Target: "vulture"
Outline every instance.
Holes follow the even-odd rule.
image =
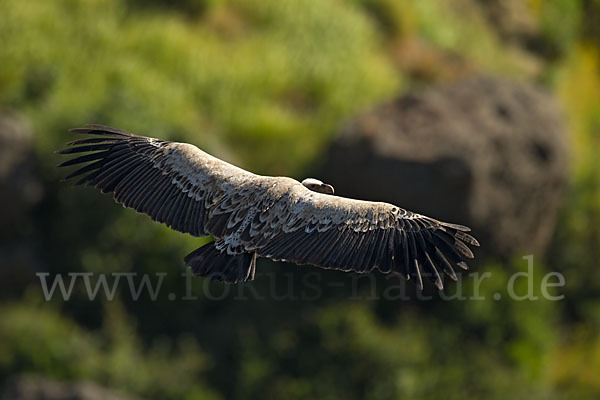
[[[376,269],[383,273],[395,273],[407,280],[414,280],[421,290],[424,278],[428,276],[439,290],[443,288],[442,274],[457,280],[454,265],[467,270],[466,259],[474,258],[469,246],[479,246],[477,240],[467,233],[471,230],[465,226],[444,222],[409,211],[388,203],[358,200],[335,195],[332,186],[312,178],[300,182],[289,177],[260,176],[235,166],[208,154],[193,145],[140,136],[102,125],[89,125],[70,130],[79,134],[93,135],[67,143],[67,148],[56,153],[76,156],[62,163],[58,167],[78,165],[78,169],[68,175],[65,180],[77,177],[76,185],[90,185],[105,193],[111,193],[119,204],[143,213],[177,231],[195,236],[211,236],[215,239],[183,258],[195,275],[231,283],[254,280],[257,257],[311,265],[330,269],[367,273]]]

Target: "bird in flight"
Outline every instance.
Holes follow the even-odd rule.
[[[365,273],[378,269],[381,273],[395,273],[414,281],[421,290],[424,277],[429,277],[438,289],[443,289],[442,273],[456,281],[454,266],[467,270],[465,259],[474,258],[470,246],[480,246],[465,226],[448,223],[405,210],[389,203],[365,201],[336,196],[332,186],[312,178],[299,182],[291,178],[256,175],[212,156],[192,145],[140,136],[102,125],[88,125],[84,128],[71,129],[74,133],[95,135],[68,143],[69,147],[56,153],[79,155],[62,163],[60,167],[75,165],[81,166],[64,179],[78,178],[76,185],[91,185],[105,193],[112,193],[117,203],[145,214],[177,231],[197,236],[213,236],[214,240],[183,258],[194,274],[230,283],[254,280],[257,257],[318,266],[324,268]]]

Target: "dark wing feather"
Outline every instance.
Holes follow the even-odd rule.
[[[76,165],[81,167],[70,174],[64,179],[81,178],[75,183],[93,186],[105,193],[112,193],[116,201],[139,212],[147,213],[153,220],[165,223],[175,230],[198,236],[212,234],[212,230],[207,228],[205,219],[207,212],[205,205],[213,203],[215,198],[223,198],[222,187],[226,183],[217,176],[224,169],[238,169],[201,151],[194,146],[139,136],[116,129],[99,125],[89,125],[85,128],[71,129],[75,133],[96,135],[101,136],[73,141],[67,144],[71,146],[56,153],[77,156],[62,163],[61,167]],[[219,228],[232,210],[221,210],[220,217],[211,222]]]
[[[274,207],[265,214],[277,213],[283,226],[267,224],[255,227],[254,237],[245,236],[247,248],[257,249],[259,255],[277,260],[286,260],[301,264],[310,264],[322,267],[364,273],[376,268],[385,273],[395,272],[408,279],[414,279],[421,289],[424,277],[428,277],[439,289],[443,289],[442,272],[456,280],[453,264],[466,268],[464,259],[473,258],[473,254],[467,245],[478,246],[478,242],[467,233],[469,229],[463,226],[441,222],[434,219],[407,211],[386,203],[365,202],[320,194],[299,192],[298,196],[293,201],[282,199],[280,208]],[[281,214],[285,209],[288,215],[285,220]],[[263,219],[276,219],[264,214]],[[259,242],[262,246],[251,246]]]

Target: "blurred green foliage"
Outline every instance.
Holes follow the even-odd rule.
[[[97,332],[86,331],[69,319],[54,311],[31,305],[4,304],[1,310],[3,318],[0,322],[0,340],[11,345],[0,348],[0,372],[4,377],[15,371],[43,374],[61,379],[87,379],[135,393],[167,399],[213,399],[219,397],[198,381],[206,366],[205,357],[199,352],[196,340],[191,335],[182,335],[176,340],[158,337],[151,346],[142,346],[129,319],[116,302],[111,304],[106,316],[105,326]]]
[[[216,2],[201,15],[188,18],[165,9],[158,12],[145,12],[128,6],[124,1],[76,0],[75,1],[3,2],[4,16],[0,34],[5,39],[0,54],[7,62],[0,73],[0,105],[23,108],[33,115],[36,131],[63,132],[67,127],[94,120],[139,131],[153,131],[156,135],[193,141],[217,152],[226,152],[219,146],[235,143],[236,157],[260,170],[284,173],[314,158],[340,119],[381,97],[393,94],[398,84],[383,56],[375,51],[375,32],[361,12],[337,2],[312,2],[246,1]],[[40,144],[46,148],[60,145],[61,135],[47,135]],[[286,157],[280,157],[280,148],[290,149]],[[338,46],[340,38],[346,38],[346,45]],[[260,158],[253,154],[259,148]]]
[[[305,289],[304,269],[265,262],[260,270],[277,273],[226,293],[216,302],[205,293],[222,293],[224,286],[197,279],[190,282],[197,301],[132,299],[125,285],[119,287],[115,301],[87,301],[82,287],[77,286],[70,301],[43,301],[39,280],[2,295],[0,307],[0,381],[15,373],[33,373],[65,380],[87,379],[147,398],[367,399],[428,398],[545,399],[598,398],[600,394],[600,276],[596,267],[600,255],[600,73],[599,3],[595,0],[523,0],[531,23],[526,35],[507,38],[484,12],[494,1],[464,0],[454,2],[393,0],[151,0],[0,0],[0,108],[17,111],[30,121],[35,135],[36,156],[46,197],[10,240],[34,241],[41,270],[55,274],[81,271],[96,273],[165,273],[163,293],[187,293],[180,258],[202,243],[153,223],[148,218],[119,208],[92,190],[72,190],[60,183],[53,150],[69,139],[64,130],[90,122],[112,125],[143,134],[192,142],[215,154],[261,173],[304,176],[338,127],[354,114],[416,85],[447,81],[470,74],[491,73],[542,83],[562,101],[570,131],[573,164],[571,188],[545,265],[535,261],[535,288],[549,270],[565,274],[564,302],[493,300],[493,294],[505,288],[510,273],[526,269],[522,258],[502,266],[491,260],[479,270],[493,273],[479,288],[486,301],[390,301],[380,298],[389,286],[377,286],[373,300],[368,283],[357,286],[367,300],[348,300],[354,277],[323,271],[323,293],[313,300],[273,299],[272,287],[294,292]],[[346,289],[328,289],[327,281],[343,281]],[[264,297],[241,300],[239,291]],[[474,291],[472,280],[464,280],[465,291]],[[446,289],[450,294],[459,289],[459,283]]]

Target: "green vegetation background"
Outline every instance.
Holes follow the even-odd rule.
[[[186,293],[181,257],[200,245],[198,240],[179,234],[119,206],[91,190],[73,190],[60,183],[54,151],[70,139],[65,129],[93,121],[157,137],[192,142],[212,153],[257,172],[304,177],[341,124],[353,115],[402,92],[483,72],[541,84],[556,95],[566,112],[573,162],[571,188],[546,262],[535,264],[536,285],[546,271],[561,271],[566,277],[563,302],[492,300],[491,294],[504,287],[509,273],[526,268],[519,254],[505,266],[491,259],[480,270],[494,272],[481,289],[486,301],[388,301],[380,299],[348,300],[348,289],[326,289],[317,300],[269,300],[269,288],[302,289],[303,268],[264,263],[262,271],[278,271],[274,281],[257,279],[251,288],[268,299],[240,301],[233,290],[218,302],[201,296],[204,288],[219,293],[223,286],[193,280],[197,301],[132,300],[123,284],[114,301],[85,299],[83,287],[77,287],[70,301],[44,301],[37,279],[0,295],[0,382],[17,373],[39,374],[61,380],[89,380],[146,398],[161,399],[403,399],[465,398],[590,399],[600,397],[600,274],[596,265],[600,259],[600,1],[594,0],[522,0],[532,27],[527,43],[503,33],[483,12],[490,2],[481,0],[315,0],[293,1],[269,0],[0,0],[0,108],[21,113],[31,122],[45,197],[30,218],[17,226],[12,240],[34,240],[45,271],[56,273],[168,272],[162,293]],[[353,277],[326,271],[322,282],[341,280],[350,288]],[[369,296],[369,285],[359,287]]]

